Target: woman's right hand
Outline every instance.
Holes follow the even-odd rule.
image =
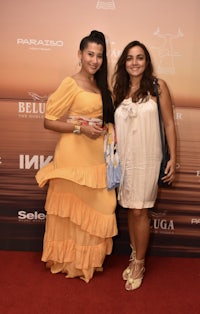
[[[96,139],[103,134],[104,134],[104,130],[102,128],[97,125],[81,125],[81,133],[82,133],[88,137],[92,139]]]

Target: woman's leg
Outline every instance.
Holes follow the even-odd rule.
[[[136,259],[140,260],[145,258],[145,257],[149,242],[150,230],[150,221],[148,213],[148,209],[144,208],[146,209],[129,209],[128,216],[128,224],[130,240],[133,247],[135,248],[136,252]]]
[[[123,279],[126,280],[127,280],[129,275],[131,271],[131,265],[134,260],[135,260],[136,256],[135,244],[134,235],[132,232],[130,235],[130,242],[131,252],[130,256],[129,261],[130,262],[127,268],[123,271],[122,276]],[[128,229],[130,230],[133,223],[132,221],[133,219],[133,215],[130,215],[130,209],[128,212]]]
[[[150,232],[150,220],[148,214],[148,209],[130,209],[128,215],[128,224],[129,230],[130,240],[136,251],[136,257],[130,265],[130,269],[127,281],[125,287],[128,290],[133,290],[139,288],[142,282],[144,271],[144,264],[147,248],[148,248]]]

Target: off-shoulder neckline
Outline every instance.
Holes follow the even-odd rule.
[[[96,95],[101,96],[101,93],[97,93],[90,91],[86,90],[78,85],[78,84],[74,78],[70,76],[69,78],[72,80],[73,80],[73,81],[78,88],[83,91],[87,93],[93,94]]]

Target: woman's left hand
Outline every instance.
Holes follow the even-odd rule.
[[[169,160],[166,167],[165,171],[166,175],[162,178],[163,182],[168,182],[170,185],[175,179],[175,173],[176,165],[174,161],[173,160]]]

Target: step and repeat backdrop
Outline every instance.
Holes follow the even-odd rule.
[[[149,254],[180,256],[200,256],[200,91],[199,87],[200,75],[200,43],[199,39],[200,19],[200,2],[196,0],[185,1],[179,0],[170,0],[166,2],[158,0],[145,1],[121,0],[105,1],[87,0],[83,1],[57,0],[30,1],[22,0],[7,0],[0,3],[0,39],[1,43],[0,56],[0,140],[0,249],[9,250],[41,251],[45,221],[45,213],[44,206],[47,188],[40,189],[35,180],[37,170],[52,160],[54,149],[58,134],[44,129],[43,122],[46,100],[65,77],[74,73],[79,69],[77,56],[80,40],[94,29],[104,32],[107,40],[110,78],[113,72],[115,64],[124,46],[132,40],[139,40],[147,46],[152,56],[156,75],[166,80],[170,88],[174,104],[174,115],[177,133],[177,170],[176,181],[172,189],[159,190],[156,206],[151,211],[151,236]],[[129,253],[129,241],[126,210],[118,206],[116,212],[118,220],[119,234],[114,240],[114,253]]]

